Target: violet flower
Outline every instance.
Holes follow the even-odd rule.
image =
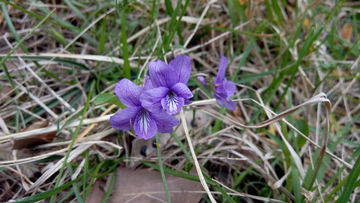
[[[232,81],[228,81],[225,77],[226,70],[227,64],[228,62],[226,57],[225,56],[221,56],[217,75],[214,81],[215,88],[215,92],[214,95],[219,105],[225,107],[230,110],[235,110],[236,106],[235,102],[229,99],[231,98],[229,97],[233,96],[236,90],[236,86],[235,85]]]
[[[144,90],[144,88],[138,86],[129,80],[127,79],[123,79],[115,85],[115,93],[119,99],[119,100],[128,107],[119,111],[114,115],[110,117],[110,123],[113,128],[126,131],[132,128],[134,129],[136,135],[145,140],[149,139],[155,136],[158,131],[162,133],[167,133],[171,132],[173,127],[177,125],[180,122],[172,116],[171,116],[164,112],[154,113],[143,107],[139,99]]]
[[[180,112],[182,105],[191,103],[189,99],[193,97],[193,95],[189,88],[186,85],[190,77],[192,69],[191,61],[188,56],[177,56],[167,64],[161,60],[157,60],[149,63],[149,77],[154,88],[150,89],[147,89],[141,97],[141,102],[144,107],[148,109],[152,112],[160,112],[164,110],[169,114],[172,115],[176,114]]]
[[[207,84],[206,80],[204,76],[197,76],[197,80],[204,86],[207,86]]]

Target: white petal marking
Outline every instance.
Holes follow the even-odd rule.
[[[139,123],[140,127],[140,130],[144,132],[146,134],[148,131],[150,122],[149,121],[149,113],[146,111],[142,111],[140,115]]]
[[[167,93],[166,100],[169,112],[172,113],[172,112],[176,112],[178,103],[179,102],[178,99],[177,95],[172,93],[169,93],[168,95]]]

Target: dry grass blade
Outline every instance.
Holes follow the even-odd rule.
[[[29,95],[28,96],[41,106],[44,110],[52,116],[55,120],[58,119],[58,115],[54,112],[45,104],[37,97],[25,88],[25,87],[15,80],[14,81],[19,89],[25,93]]]
[[[1,136],[0,139],[0,143],[6,142],[10,140],[11,139],[17,139],[24,138],[30,136],[42,134],[46,133],[53,132],[57,131],[59,128],[60,127],[56,125],[52,125],[50,126],[45,128],[41,128],[28,131],[24,132],[17,133],[4,136]],[[108,121],[113,114],[108,115],[95,118],[85,119],[83,120],[82,125],[86,125],[101,122]],[[69,128],[78,126],[81,122],[79,121],[74,121],[74,122],[68,125],[67,127]]]
[[[31,185],[30,189],[33,189],[39,186],[45,182],[45,181],[59,170],[60,170],[61,166],[62,166],[65,159],[65,158],[60,159],[57,163],[53,165],[44,173],[42,175],[40,178],[38,178],[35,183]],[[71,151],[67,161],[70,162],[77,157],[91,146],[93,145],[91,144],[83,144],[85,145],[80,145],[80,146]],[[67,150],[66,148],[65,151]]]
[[[196,169],[198,175],[201,183],[212,203],[216,202],[210,191],[208,186],[207,185],[200,166],[197,159],[195,152],[193,148],[192,142],[190,137],[188,128],[185,116],[183,110],[180,113],[181,123],[184,129],[185,134],[190,150]]]
[[[252,125],[247,125],[240,123],[234,118],[230,116],[225,116],[213,110],[208,111],[209,114],[225,121],[238,127],[247,129],[260,128],[270,125],[284,118],[288,115],[292,113],[305,106],[313,104],[322,103],[326,103],[326,129],[324,134],[324,138],[323,145],[321,148],[322,153],[326,153],[326,145],[328,138],[328,134],[330,127],[329,123],[330,121],[329,115],[331,107],[330,100],[327,99],[326,94],[320,93],[309,100],[303,103],[289,109],[279,114],[276,114],[273,118],[271,115],[272,112],[266,107],[265,107],[263,103],[258,103],[252,100],[261,106],[265,111],[268,115],[269,119],[258,124]],[[290,144],[282,134],[279,126],[276,126],[279,133],[281,137],[291,154],[298,168],[302,178],[305,176],[305,171],[300,159],[300,158]],[[194,105],[203,104],[200,102]],[[206,102],[212,102],[210,100]],[[348,164],[345,165],[348,166]]]
[[[53,53],[41,53],[37,54],[14,54],[11,56],[16,57],[23,57],[32,58],[43,57],[56,58],[75,59],[89,60],[105,62],[114,63],[122,65],[124,64],[124,60],[116,57],[103,56],[99,55],[95,55],[77,54],[71,54]],[[131,67],[136,67],[137,65],[138,64],[132,63],[131,62]],[[1,54],[0,53],[0,57],[6,56],[7,55]]]
[[[278,121],[282,119],[288,115],[294,112],[307,105],[315,104],[324,102],[330,105],[330,99],[329,101],[324,93],[320,93],[309,100],[303,103],[289,109],[273,117],[267,120],[257,124],[253,125],[245,125],[243,124],[238,122],[235,118],[222,115],[215,111],[211,111],[213,114],[233,124],[239,126],[237,127],[252,129],[265,127]],[[210,103],[216,101],[214,100],[208,100],[204,101],[204,103],[200,101],[191,105],[195,106],[196,105],[202,105],[205,103]],[[265,111],[266,112],[268,112],[268,108],[263,105],[258,103]],[[236,101],[243,101],[248,100],[255,101],[251,99],[240,99],[238,100],[233,100]]]
[[[25,61],[20,57],[18,57],[18,58],[26,69],[30,72],[32,76],[38,80],[42,85],[43,86],[54,96],[67,108],[71,111],[75,111],[75,109],[70,106],[72,105],[69,104],[62,98],[53,91],[44,81],[44,80],[41,79],[39,75],[35,73],[29,65],[25,63]],[[9,47],[12,49],[14,48],[11,44],[7,39],[8,38],[4,38]]]
[[[215,0],[210,0],[212,1],[208,2],[203,12],[202,13],[198,22],[196,25],[195,29],[193,31],[183,46],[184,46],[185,49],[190,42],[197,31],[200,25],[211,5],[217,1]]]

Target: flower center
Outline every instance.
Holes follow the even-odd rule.
[[[143,109],[139,112],[139,124],[141,131],[145,132],[146,134],[148,131],[150,122],[148,121],[150,120],[149,113],[147,110]]]
[[[176,94],[172,92],[169,92],[166,97],[167,104],[169,111],[169,112],[173,112],[177,110],[178,98]]]

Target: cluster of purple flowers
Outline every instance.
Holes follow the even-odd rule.
[[[189,79],[192,71],[192,64],[189,56],[177,56],[167,64],[159,59],[148,64],[149,75],[145,79],[143,87],[137,85],[127,79],[120,80],[115,86],[115,93],[118,98],[127,108],[122,109],[110,118],[110,123],[113,128],[120,130],[129,130],[133,128],[136,135],[142,139],[149,139],[155,136],[157,132],[168,133],[172,131],[174,126],[178,125],[179,121],[173,116],[180,112],[183,105],[189,104],[193,95],[187,85]],[[214,95],[217,100],[218,104],[232,110],[235,110],[235,103],[229,99],[234,94],[236,89],[235,84],[225,78],[227,59],[222,55],[219,66],[219,71],[214,81],[215,89]]]

